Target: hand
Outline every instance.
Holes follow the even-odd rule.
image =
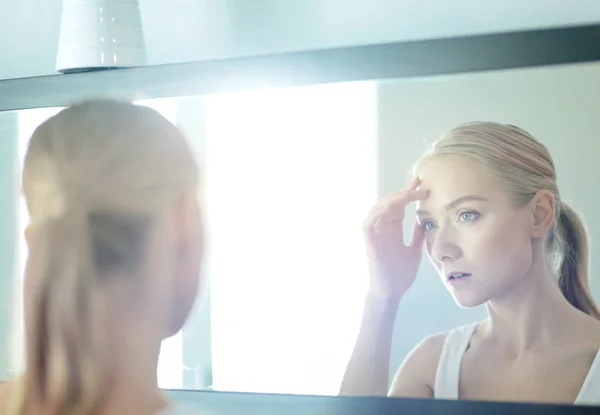
[[[417,190],[421,180],[416,176],[399,192],[391,195],[379,202],[372,210],[363,225],[365,235],[370,277],[369,295],[382,300],[398,302],[415,281],[418,269],[421,261],[424,238],[424,232],[416,220],[414,224],[410,243],[405,246],[403,232],[404,228],[403,224],[406,204],[427,198],[426,190]]]

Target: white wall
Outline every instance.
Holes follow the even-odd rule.
[[[600,119],[597,108],[600,97],[600,63],[549,68],[542,68],[440,77],[382,84],[380,88],[380,191],[382,195],[399,189],[405,181],[408,169],[424,148],[425,140],[432,141],[445,131],[462,122],[479,120],[496,121],[514,124],[526,129],[547,145],[554,158],[558,174],[559,188],[564,199],[571,202],[585,217],[593,243],[600,234],[600,226],[598,186],[600,143]],[[463,310],[456,305],[440,282],[431,264],[425,259],[416,283],[400,306],[396,327],[392,363],[392,373],[410,349],[421,339],[427,335],[475,320],[485,315],[484,308]],[[593,245],[591,284],[596,300],[600,302],[600,281],[598,270],[600,247]]]
[[[600,3],[596,0],[542,0],[534,1],[510,0],[237,0],[140,0],[149,64],[157,64],[307,49],[344,46],[467,34],[482,33],[583,23],[600,22]],[[0,79],[41,75],[54,73],[62,0],[1,0],[0,5]]]

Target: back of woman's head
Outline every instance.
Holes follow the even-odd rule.
[[[415,173],[426,159],[441,156],[458,156],[466,158],[491,174],[503,188],[507,190],[518,204],[523,205],[529,202],[538,191],[545,190],[551,192],[555,199],[555,221],[546,240],[546,247],[548,259],[563,294],[573,306],[590,315],[600,319],[600,311],[595,303],[588,287],[589,247],[587,232],[582,220],[574,210],[561,200],[558,188],[554,163],[547,148],[527,132],[515,126],[489,122],[473,122],[463,124],[451,130],[434,143],[432,147],[416,164],[414,169]]]
[[[141,286],[146,282],[144,263],[148,241],[153,225],[184,193],[197,189],[198,171],[192,153],[179,130],[157,112],[146,107],[106,100],[92,100],[65,109],[39,126],[32,136],[25,159],[23,178],[23,190],[31,218],[28,236],[30,251],[26,274],[26,369],[23,380],[25,395],[20,404],[26,406],[30,400],[53,413],[91,413],[99,405],[108,380],[108,362],[106,309],[108,305],[104,288],[120,278]]]

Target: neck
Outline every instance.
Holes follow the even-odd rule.
[[[115,352],[111,360],[112,372],[110,376],[110,385],[101,414],[108,414],[125,413],[133,415],[147,415],[154,414],[165,408],[167,404],[166,399],[157,387],[157,366],[161,337],[156,330],[156,324],[151,324],[145,319],[140,318],[135,321],[126,322],[115,327],[112,336],[112,348]]]
[[[489,301],[487,305],[489,318],[483,331],[482,335],[509,352],[513,356],[520,356],[531,350],[542,348],[546,346],[556,344],[557,339],[561,339],[564,334],[565,323],[576,315],[577,311],[568,302],[553,279],[546,265],[541,263],[533,266],[528,275],[512,287],[500,297]]]

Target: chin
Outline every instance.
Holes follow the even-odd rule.
[[[476,307],[486,303],[489,299],[486,297],[481,296],[473,295],[473,293],[453,293],[453,297],[456,303],[459,307],[467,309]]]

